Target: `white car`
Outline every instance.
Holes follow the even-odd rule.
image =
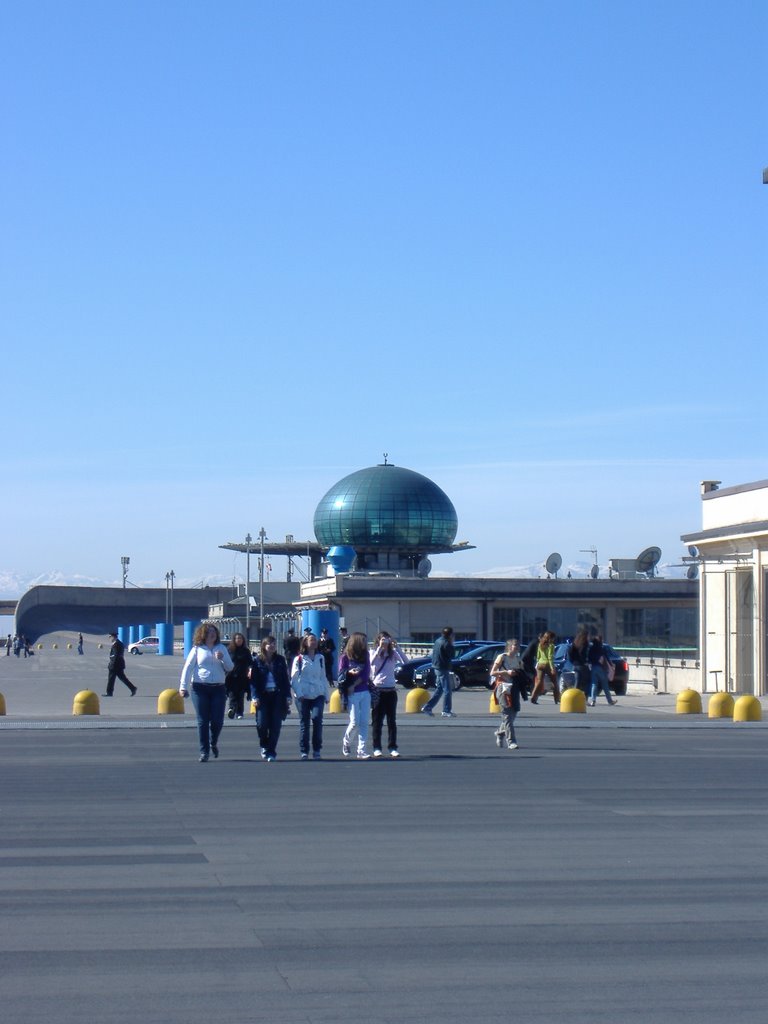
[[[156,654],[159,649],[159,638],[155,636],[146,636],[135,642],[128,645],[128,652],[134,655],[140,655],[145,652],[152,652]]]

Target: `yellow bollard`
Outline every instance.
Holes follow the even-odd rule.
[[[754,722],[762,720],[762,711],[760,701],[756,697],[749,695],[742,695],[735,702],[733,716],[734,722]]]
[[[685,689],[678,694],[676,701],[676,713],[681,714],[702,714],[702,707],[701,696],[697,691],[690,689]]]
[[[1,692],[0,695],[0,716],[6,716],[6,704],[4,696]]]
[[[405,713],[410,714],[419,713],[429,699],[429,693],[425,688],[417,687],[410,690],[406,696],[405,709]]]
[[[560,713],[573,713],[586,714],[586,697],[583,691],[575,687],[570,687],[561,694],[560,705]]]
[[[331,695],[327,706],[326,713],[331,714],[341,714],[343,711],[342,701],[340,692],[337,687],[331,690]]]
[[[73,715],[77,716],[82,715],[100,715],[99,698],[95,692],[87,690],[83,690],[78,692],[75,696],[73,706]]]
[[[255,716],[257,712],[258,708],[258,700],[253,698],[250,702],[250,708],[249,715]]]
[[[163,690],[158,696],[157,707],[157,715],[180,714],[185,714],[184,699],[178,690],[171,688]]]
[[[711,696],[708,703],[708,716],[711,719],[724,718],[732,718],[734,713],[734,699],[729,693],[719,692]]]

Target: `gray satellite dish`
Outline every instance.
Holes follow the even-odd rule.
[[[686,575],[687,580],[693,580],[697,578],[699,570],[697,565],[690,565],[687,570]]]
[[[662,553],[660,548],[656,546],[652,546],[643,550],[637,557],[637,566],[636,571],[650,576],[654,576],[654,570],[660,559]]]
[[[417,565],[416,573],[418,577],[424,579],[428,577],[432,569],[432,562],[427,558],[422,558]]]
[[[699,554],[698,548],[694,545],[688,545],[688,552],[691,558],[697,558]]]
[[[599,566],[595,563],[590,570],[590,577],[593,579],[597,579],[599,575]]]
[[[554,575],[556,576],[562,565],[562,557],[558,552],[553,552],[548,557],[545,563],[545,568],[548,574]]]

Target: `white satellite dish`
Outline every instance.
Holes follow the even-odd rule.
[[[660,560],[662,552],[660,548],[656,546],[650,546],[642,551],[637,558],[637,567],[635,571],[652,577],[656,566]]]
[[[556,576],[562,565],[562,557],[558,552],[553,552],[548,557],[545,563],[545,568],[548,574]]]

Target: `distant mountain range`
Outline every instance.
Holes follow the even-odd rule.
[[[122,578],[108,580],[76,574],[66,574],[56,570],[31,577],[18,572],[0,570],[0,598],[17,598],[36,585],[59,586],[107,587],[122,587]],[[526,579],[546,578],[547,574],[542,564],[495,567],[476,572],[464,573],[433,572],[434,577],[458,576],[468,578],[503,578]],[[176,577],[174,582],[175,588],[198,588],[204,586],[226,587],[232,585],[232,576],[210,575],[191,578]],[[584,562],[576,562],[568,566],[563,566],[558,575],[562,580],[570,573],[572,578],[587,578],[592,564]],[[683,578],[686,570],[684,566],[659,564],[658,575],[664,578]],[[143,588],[164,588],[165,577],[159,580],[130,581],[129,586]],[[600,566],[600,578],[608,578],[608,566]],[[273,573],[271,578],[278,581],[283,577]]]

